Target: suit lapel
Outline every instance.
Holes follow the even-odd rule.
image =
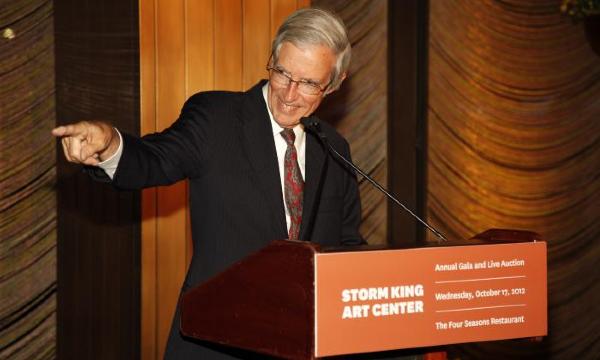
[[[260,82],[246,93],[240,116],[244,121],[242,129],[242,141],[250,163],[254,170],[256,183],[266,200],[266,206],[270,214],[265,214],[271,223],[272,229],[278,238],[287,238],[287,229],[285,219],[285,212],[277,159],[271,124],[262,93],[262,87],[265,82]]]
[[[255,180],[266,200],[266,204],[270,215],[266,215],[271,219],[272,229],[278,237],[287,238],[287,229],[285,217],[285,211],[277,158],[272,129],[262,92],[263,81],[256,85],[245,94],[244,102],[240,116],[243,120],[242,133],[242,140],[245,152],[255,173]],[[317,210],[320,184],[326,162],[326,153],[316,136],[307,132],[306,137],[305,180],[303,213],[299,239],[309,240]]]
[[[323,173],[323,167],[325,164],[326,154],[319,141],[313,133],[307,132],[306,137],[305,179],[304,198],[302,221],[299,238],[302,240],[310,241],[310,237],[312,232],[312,225],[317,212],[319,192],[321,180]]]

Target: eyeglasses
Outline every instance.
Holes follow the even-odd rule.
[[[268,65],[266,69],[270,72],[270,80],[274,83],[282,87],[286,87],[293,83],[296,83],[298,91],[306,95],[318,95],[326,91],[331,82],[327,84],[324,88],[318,84],[305,80],[293,80],[291,76],[282,70]]]

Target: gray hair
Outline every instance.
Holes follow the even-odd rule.
[[[347,70],[349,66],[351,55],[351,47],[347,35],[346,29],[341,19],[335,15],[322,9],[310,8],[306,8],[297,11],[290,15],[279,28],[272,44],[272,53],[273,61],[277,62],[280,49],[284,42],[290,42],[296,46],[307,45],[323,45],[329,47],[336,56],[336,63],[332,73],[330,89],[336,90],[340,86],[343,79],[343,75]]]

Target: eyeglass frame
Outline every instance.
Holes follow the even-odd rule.
[[[288,84],[285,86],[290,86],[290,84],[295,83],[298,85],[305,84],[313,87],[319,90],[319,92],[314,94],[306,94],[304,95],[314,96],[319,95],[326,92],[331,84],[332,84],[333,80],[330,80],[325,87],[321,87],[321,85],[301,79],[302,80],[295,80],[288,74],[283,70],[269,65],[273,57],[272,54],[266,67],[267,72],[274,71],[288,79]]]

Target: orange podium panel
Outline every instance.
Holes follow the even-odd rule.
[[[531,242],[466,246],[459,246],[362,252],[318,253],[315,256],[315,357],[469,342],[541,336],[547,335],[546,242]]]
[[[318,357],[441,345],[457,343],[543,336],[547,334],[547,292],[546,245],[535,233],[504,230],[493,230],[482,234],[462,245],[385,250],[362,247],[358,251],[322,249],[317,245],[298,241],[276,241],[240,261],[211,279],[184,294],[181,301],[181,331],[184,336],[288,359],[314,359]],[[508,240],[522,242],[502,243]]]

